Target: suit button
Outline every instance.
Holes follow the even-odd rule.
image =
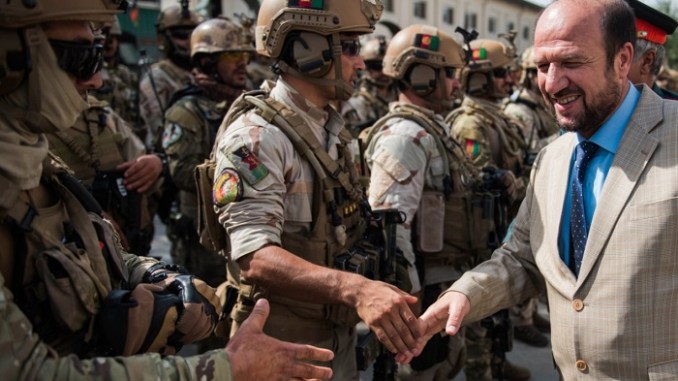
[[[575,299],[574,301],[573,299],[572,305],[573,309],[578,312],[582,311],[584,309],[584,305],[583,301],[579,299]]]
[[[575,364],[578,371],[582,372],[586,372],[588,368],[588,367],[587,363],[583,360],[577,360]]]

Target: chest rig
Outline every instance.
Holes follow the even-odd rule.
[[[350,133],[343,129],[339,136],[338,156],[336,160],[330,157],[325,148],[315,137],[302,118],[283,104],[261,93],[253,92],[237,100],[227,118],[235,118],[252,107],[263,119],[279,128],[289,139],[298,153],[309,162],[314,171],[314,188],[312,206],[312,221],[310,229],[305,233],[283,232],[281,239],[283,248],[314,264],[369,275],[375,271],[376,251],[368,245],[361,245],[366,226],[366,214],[369,207],[362,192],[348,146],[351,139]],[[256,299],[265,296],[271,301],[271,314],[282,320],[292,333],[284,338],[293,340],[302,337],[326,335],[335,326],[354,326],[359,320],[355,310],[341,305],[325,305],[298,301],[276,294],[274,290],[267,290],[238,279],[238,301],[232,313],[233,319],[240,324],[249,314]]]
[[[491,233],[493,229],[492,211],[495,195],[483,189],[480,174],[469,160],[460,144],[445,133],[444,127],[427,115],[416,109],[405,104],[399,104],[384,118],[377,122],[370,132],[367,142],[393,118],[401,118],[411,120],[424,129],[434,140],[444,162],[443,167],[445,171],[442,187],[426,183],[413,225],[413,246],[419,259],[423,260],[425,268],[441,266],[451,266],[459,268],[469,265],[480,255],[487,251]]]
[[[484,131],[489,140],[493,162],[500,168],[510,170],[517,176],[526,176],[530,171],[523,166],[527,152],[525,140],[523,136],[521,127],[509,118],[500,118],[495,113],[500,111],[489,110],[479,104],[474,103],[469,107],[462,107],[453,111],[446,117],[445,121],[449,126],[453,126],[459,117],[472,115],[480,119],[480,126]]]
[[[85,188],[60,165],[57,158],[48,158],[44,163],[43,174],[39,188],[43,188],[43,194],[57,195],[56,201],[45,207],[37,207],[28,191],[21,191],[5,178],[0,178],[0,213],[2,228],[12,232],[15,249],[11,254],[14,258],[13,281],[11,287],[18,305],[31,321],[36,332],[44,341],[62,355],[72,353],[82,356],[89,356],[103,353],[94,331],[95,321],[103,299],[115,288],[119,288],[127,283],[127,269],[119,250],[120,243],[109,224],[101,218],[101,209]]]

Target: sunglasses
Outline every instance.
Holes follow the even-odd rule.
[[[492,70],[493,76],[497,78],[504,78],[509,74],[509,70],[506,68],[497,68]]]
[[[172,38],[174,38],[180,40],[185,40],[189,38],[192,32],[192,29],[188,29],[178,28],[176,29],[171,29],[169,32]]]
[[[355,57],[360,54],[361,46],[360,41],[356,39],[349,39],[345,40],[340,41],[342,49],[342,54],[346,55],[350,57]]]
[[[249,52],[222,52],[218,57],[217,61],[224,61],[231,64],[245,61],[249,63],[252,58],[252,54]]]
[[[49,42],[57,58],[59,67],[79,80],[86,81],[92,78],[103,67],[103,46],[100,40],[93,43],[53,40],[50,39]]]
[[[452,79],[456,78],[456,75],[457,71],[455,68],[451,67],[445,67],[444,69],[445,75],[447,78]]]

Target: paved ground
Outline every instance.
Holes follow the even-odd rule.
[[[559,379],[553,365],[552,356],[550,347],[544,348],[536,348],[528,346],[515,340],[513,351],[507,354],[507,358],[514,363],[529,368],[532,373],[532,380],[537,381],[554,381]],[[169,253],[169,242],[165,234],[165,226],[156,219],[155,228],[156,228],[155,237],[152,245],[151,256],[159,257],[168,262],[172,262]],[[196,350],[194,346],[185,346],[179,354],[188,355],[195,354]],[[371,372],[369,371],[361,373],[360,381],[372,381]],[[459,374],[453,381],[464,381],[465,377]],[[541,313],[546,313],[542,306]]]

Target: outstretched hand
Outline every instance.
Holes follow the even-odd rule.
[[[424,329],[423,335],[416,352],[420,353],[428,340],[434,335],[439,333],[444,330],[447,335],[455,335],[458,333],[464,318],[470,312],[470,303],[468,299],[464,294],[457,292],[447,292],[441,297],[424,312],[419,319]],[[408,353],[399,352],[396,357],[396,361],[403,363],[409,363],[414,356]]]
[[[148,191],[153,186],[160,176],[162,172],[162,162],[157,155],[147,154],[148,155],[143,155],[136,159],[125,162],[117,166],[117,170],[124,170],[124,182],[127,189],[131,190],[135,190],[141,193]]]
[[[269,304],[265,299],[259,299],[256,304],[251,314],[231,339],[225,349],[230,359],[233,377],[234,381],[266,381],[313,380],[328,379],[332,377],[332,372],[330,368],[311,364],[310,361],[327,362],[333,359],[334,355],[332,351],[308,345],[289,343],[275,339],[263,333],[263,328],[269,314]]]

